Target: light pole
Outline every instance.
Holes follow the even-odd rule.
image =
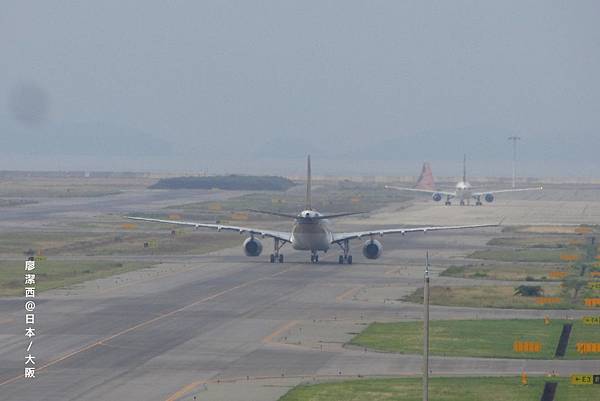
[[[512,188],[516,188],[516,167],[517,147],[517,141],[521,139],[520,137],[516,136],[511,136],[507,139],[513,141],[513,152],[512,171],[513,175],[512,176]]]
[[[423,362],[423,401],[428,401],[428,390],[429,368],[429,283],[430,279],[429,274],[429,256],[427,250],[426,257],[426,263],[424,277],[424,339]]]

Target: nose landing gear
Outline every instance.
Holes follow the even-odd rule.
[[[317,251],[311,251],[311,263],[318,263],[319,259],[319,257]]]

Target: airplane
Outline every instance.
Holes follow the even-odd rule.
[[[311,165],[310,156],[307,157],[307,175],[305,205],[304,209],[296,215],[275,212],[255,210],[249,211],[293,219],[294,223],[291,232],[285,232],[246,227],[183,221],[128,216],[124,217],[132,220],[162,223],[212,229],[219,231],[236,231],[240,233],[250,235],[243,243],[242,247],[246,256],[253,257],[259,256],[264,248],[258,238],[264,239],[265,237],[273,239],[273,251],[270,255],[270,263],[283,263],[285,257],[280,251],[283,246],[288,243],[296,250],[311,251],[311,263],[319,263],[319,252],[326,252],[333,246],[338,245],[342,252],[338,260],[339,264],[352,264],[352,256],[350,252],[349,241],[355,239],[368,238],[363,245],[362,253],[368,259],[376,259],[380,257],[383,249],[382,244],[374,238],[390,234],[399,234],[403,235],[407,233],[476,228],[499,226],[499,224],[489,224],[454,226],[436,226],[412,228],[396,228],[371,230],[351,232],[332,232],[328,220],[361,213],[354,213],[322,214],[313,208],[311,202]]]
[[[446,199],[445,204],[447,206],[451,205],[450,199],[457,198],[460,200],[460,205],[463,206],[473,198],[476,200],[476,206],[482,206],[482,196],[484,200],[489,203],[493,202],[495,198],[494,194],[502,193],[515,192],[538,190],[542,190],[544,187],[539,187],[515,189],[506,189],[474,192],[471,185],[467,180],[466,173],[466,154],[463,160],[463,176],[462,180],[456,184],[454,192],[429,190],[428,189],[410,188],[391,186],[385,186],[385,188],[406,191],[418,192],[431,194],[434,201],[439,202],[445,195]]]

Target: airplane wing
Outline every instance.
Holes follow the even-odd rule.
[[[445,196],[454,197],[455,193],[453,192],[439,191],[422,189],[414,188],[398,187],[394,186],[387,186],[386,184],[385,188],[387,189],[391,189],[403,191],[408,191],[425,193],[432,194],[440,194]]]
[[[353,232],[339,233],[334,233],[333,236],[332,243],[338,243],[347,240],[358,239],[369,236],[383,236],[389,234],[401,234],[403,235],[407,233],[418,232],[439,231],[446,230],[467,229],[471,228],[494,227],[499,226],[500,223],[496,224],[469,225],[457,226],[436,226],[412,228],[379,229],[379,230]]]
[[[540,187],[525,188],[515,189],[508,189],[496,190],[481,192],[475,192],[471,194],[476,197],[478,196],[482,196],[486,194],[493,194],[502,193],[515,192],[528,191],[537,190],[541,190],[544,188],[540,186]]]
[[[214,229],[218,231],[224,230],[231,231],[235,231],[241,234],[246,233],[264,237],[274,238],[286,242],[291,242],[291,233],[244,227],[215,224],[200,223],[174,220],[168,220],[149,218],[126,216],[127,219],[141,221],[153,222],[189,226],[197,228],[207,228]]]

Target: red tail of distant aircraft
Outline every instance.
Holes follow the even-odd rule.
[[[416,188],[420,189],[433,190],[435,189],[435,184],[434,179],[430,165],[428,162],[424,162],[421,173],[417,181]]]

